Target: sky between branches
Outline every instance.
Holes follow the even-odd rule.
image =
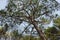
[[[9,0],[0,0],[0,10],[3,9],[5,9],[6,5],[7,7],[8,1]],[[60,10],[55,12],[56,14],[57,12],[60,16],[59,12],[60,14]],[[54,24],[51,23],[48,25],[52,26]],[[60,3],[60,0],[56,0],[56,1]]]

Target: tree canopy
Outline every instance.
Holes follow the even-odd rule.
[[[22,33],[23,35],[24,31],[26,34],[25,30],[28,29],[27,31],[27,33],[29,29],[28,30],[29,25],[31,27],[31,31],[29,31],[30,32],[32,33],[30,34],[37,33],[33,30],[36,29],[37,32],[42,40],[47,40],[45,37],[44,33],[40,27],[42,27],[39,25],[44,25],[50,23],[53,18],[57,16],[52,14],[55,14],[53,13],[54,11],[59,9],[59,3],[55,0],[8,0],[8,4],[5,10],[1,10],[0,13],[0,15],[1,19],[0,19],[2,23],[2,24],[7,23],[8,24],[12,24],[17,25],[15,24],[21,25],[21,23],[26,22],[27,22],[28,25],[27,25]],[[32,24],[32,28],[31,26]]]

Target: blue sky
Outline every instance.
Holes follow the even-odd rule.
[[[56,1],[60,3],[60,0],[56,0]]]
[[[5,7],[7,4],[7,0],[0,0],[0,10],[5,8]]]

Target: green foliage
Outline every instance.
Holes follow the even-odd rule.
[[[59,29],[60,27],[60,17],[56,18],[54,21],[54,25],[56,25]]]
[[[0,15],[4,17],[6,16],[7,12],[3,11],[5,10],[0,10]]]
[[[29,35],[25,36],[24,35],[23,40],[40,40],[39,36],[37,39],[37,37],[27,36]]]
[[[57,38],[59,35],[60,30],[59,32],[55,27],[49,27],[49,28],[45,30],[46,37],[50,39],[51,40],[58,40],[58,38]],[[58,35],[58,36],[57,37],[57,35]]]
[[[48,24],[50,21],[49,20],[43,17],[40,19],[43,23]]]
[[[52,34],[55,34],[59,31],[54,27],[51,27],[46,30],[44,31],[46,32],[50,33],[49,32]]]
[[[9,28],[8,24],[3,25],[5,26],[0,26],[0,36],[4,36],[4,38],[6,33],[8,30],[8,26]]]
[[[33,3],[37,3],[38,0],[32,0]]]
[[[19,30],[15,30],[14,32],[13,30],[13,35],[14,37],[18,37],[19,36],[18,31]]]
[[[2,32],[3,28],[4,27],[0,26],[0,34]]]

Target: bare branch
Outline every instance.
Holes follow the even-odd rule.
[[[31,24],[29,24],[29,25],[25,27],[24,31],[21,32],[23,33],[21,33],[22,35],[25,31]]]

